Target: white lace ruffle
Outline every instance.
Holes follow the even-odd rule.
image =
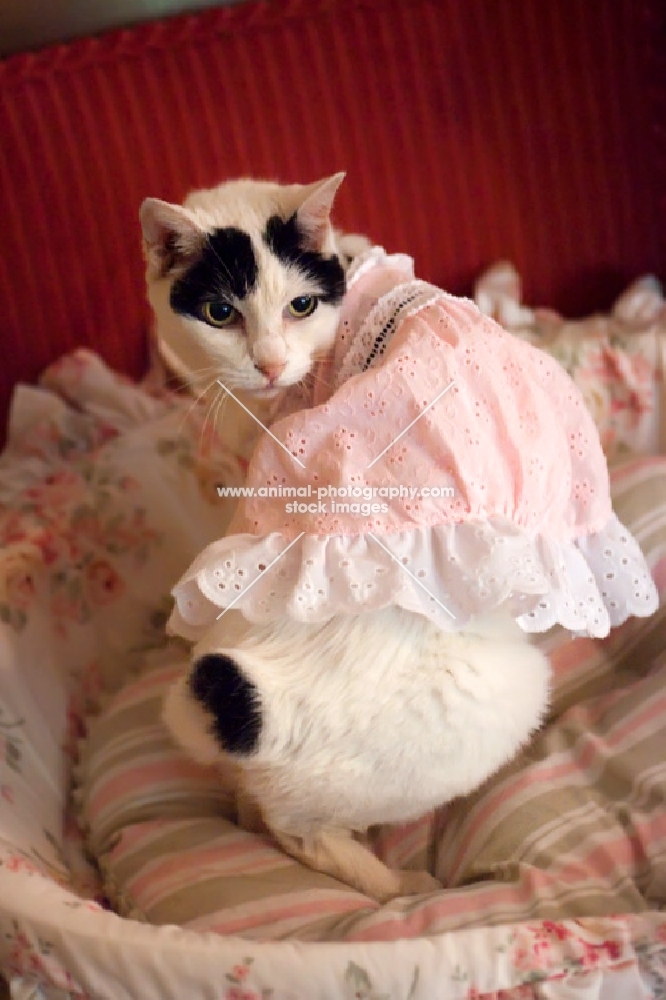
[[[354,375],[376,366],[380,361],[393,336],[403,321],[413,316],[445,295],[439,288],[422,281],[412,281],[397,287],[380,298],[370,311],[353,338],[339,365],[335,378],[336,389]]]
[[[374,245],[353,260],[346,273],[346,289],[350,289],[364,276],[376,267],[389,262],[397,268],[401,268],[404,272],[406,281],[415,280],[414,259],[408,255],[399,253],[388,255],[383,247]]]
[[[263,536],[244,534],[221,539],[203,551],[174,589],[176,604],[170,623],[171,632],[196,641],[224,610],[233,606],[254,623],[270,623],[285,615],[302,622],[323,622],[338,614],[360,613],[393,605],[424,615],[446,631],[460,630],[476,616],[504,606],[526,632],[543,632],[558,623],[573,632],[601,638],[632,615],[644,617],[654,613],[658,604],[656,589],[638,544],[613,514],[603,531],[575,541],[557,543],[538,536],[531,538],[508,522],[463,523],[424,528],[389,535],[325,536],[303,535],[290,543],[279,532]]]

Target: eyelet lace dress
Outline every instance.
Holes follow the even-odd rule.
[[[357,261],[349,276],[337,340],[323,378],[316,379],[311,407],[279,419],[261,439],[250,462],[247,485],[255,492],[241,501],[229,534],[204,549],[175,587],[171,631],[197,640],[225,609],[235,607],[250,621],[268,623],[287,615],[302,622],[323,622],[338,614],[355,614],[394,605],[425,616],[445,630],[465,629],[476,616],[506,609],[526,632],[543,632],[558,623],[577,634],[602,637],[631,615],[648,616],[657,609],[657,592],[639,545],[612,511],[607,468],[596,428],[575,385],[554,358],[509,334],[471,303],[414,278],[412,259],[374,248]]]

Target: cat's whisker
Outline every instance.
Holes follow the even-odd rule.
[[[199,433],[196,448],[196,453],[199,458],[206,458],[205,441],[205,429],[209,414],[217,396],[214,396],[213,400],[207,404],[203,420],[199,428]]]
[[[211,385],[214,385],[219,376],[216,370],[211,376],[191,382],[190,388],[193,394],[198,394],[201,390],[206,388]]]
[[[199,403],[202,397],[209,390],[216,384],[214,380],[205,387],[193,401],[188,408],[179,425],[177,434],[181,435],[187,422],[191,417],[194,409]]]
[[[200,369],[196,369],[188,370],[187,377],[200,376],[217,373],[219,372],[220,367],[219,362],[205,367]]]
[[[223,389],[227,389],[233,392],[240,391],[252,391],[258,387],[250,382],[245,383],[240,373],[230,369],[231,370],[218,372],[216,381],[221,385]]]
[[[212,373],[216,376],[214,381],[233,391],[254,391],[257,387],[256,382],[248,376],[247,383],[243,378],[241,373],[236,369],[223,367],[219,364],[212,369]]]
[[[183,421],[183,423],[188,419],[194,406],[199,402],[201,398],[215,382],[220,376],[220,365],[216,364],[194,371],[188,373],[188,377],[178,376],[175,375],[171,378],[165,380],[163,386],[169,391],[174,391],[170,384],[178,381],[189,396],[195,395],[194,401],[190,407]],[[211,376],[215,376],[211,382]]]
[[[203,369],[189,371],[185,374],[179,374],[175,373],[164,379],[164,385],[168,387],[172,383],[179,382],[187,386],[196,379],[200,379],[207,375],[213,375],[217,370],[219,366],[213,365]]]
[[[219,377],[223,377],[225,369],[220,363],[216,363],[215,365],[196,371],[189,372],[187,377],[191,381],[200,381],[210,376]]]
[[[227,264],[218,252],[212,241],[212,233],[206,233],[206,244],[214,256],[228,276],[231,277],[231,275]]]
[[[328,387],[332,387],[333,384],[330,379],[326,378],[317,372],[311,371],[309,374],[312,380],[320,383]]]
[[[226,274],[231,284],[233,284],[233,277],[228,266],[216,249],[212,242],[210,233],[207,233],[206,240],[207,245]]]
[[[317,382],[324,386],[328,389],[333,390],[333,384],[328,380],[313,371],[310,371],[297,383],[307,388],[313,383]]]
[[[213,416],[213,430],[216,435],[218,434],[218,421],[221,416],[223,416],[226,405],[229,397],[223,392],[218,394],[217,404],[216,405]]]
[[[218,389],[213,399],[208,407],[200,432],[199,439],[199,454],[203,454],[203,450],[205,446],[205,437],[207,425],[214,408],[219,401],[220,397],[226,395],[223,390]],[[213,423],[213,430],[215,430],[215,426]]]

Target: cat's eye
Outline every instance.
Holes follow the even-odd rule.
[[[318,305],[318,301],[315,296],[307,295],[295,297],[290,303],[288,307],[289,312],[294,318],[301,319],[305,318],[313,313]]]
[[[238,320],[239,316],[238,310],[230,303],[224,300],[209,300],[204,303],[201,311],[202,317],[206,323],[217,328],[228,327]]]

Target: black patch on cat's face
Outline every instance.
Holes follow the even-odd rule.
[[[297,215],[295,213],[286,221],[278,216],[272,216],[268,221],[263,237],[264,241],[268,247],[283,263],[297,267],[304,275],[318,286],[320,299],[326,303],[334,305],[341,300],[345,292],[345,272],[337,256],[328,257],[316,252],[305,249],[305,238],[298,225]]]
[[[257,689],[241,672],[236,663],[229,657],[223,654],[210,653],[201,657],[194,665],[188,681],[192,694],[214,718],[212,732],[227,753],[239,756],[249,756],[256,750],[261,733],[262,721]]]
[[[199,317],[202,304],[213,297],[228,300],[235,299],[242,300],[256,287],[258,276],[258,267],[251,240],[247,233],[233,227],[219,228],[209,234],[198,260],[180,277],[173,284],[170,295],[170,305],[175,312]]]

